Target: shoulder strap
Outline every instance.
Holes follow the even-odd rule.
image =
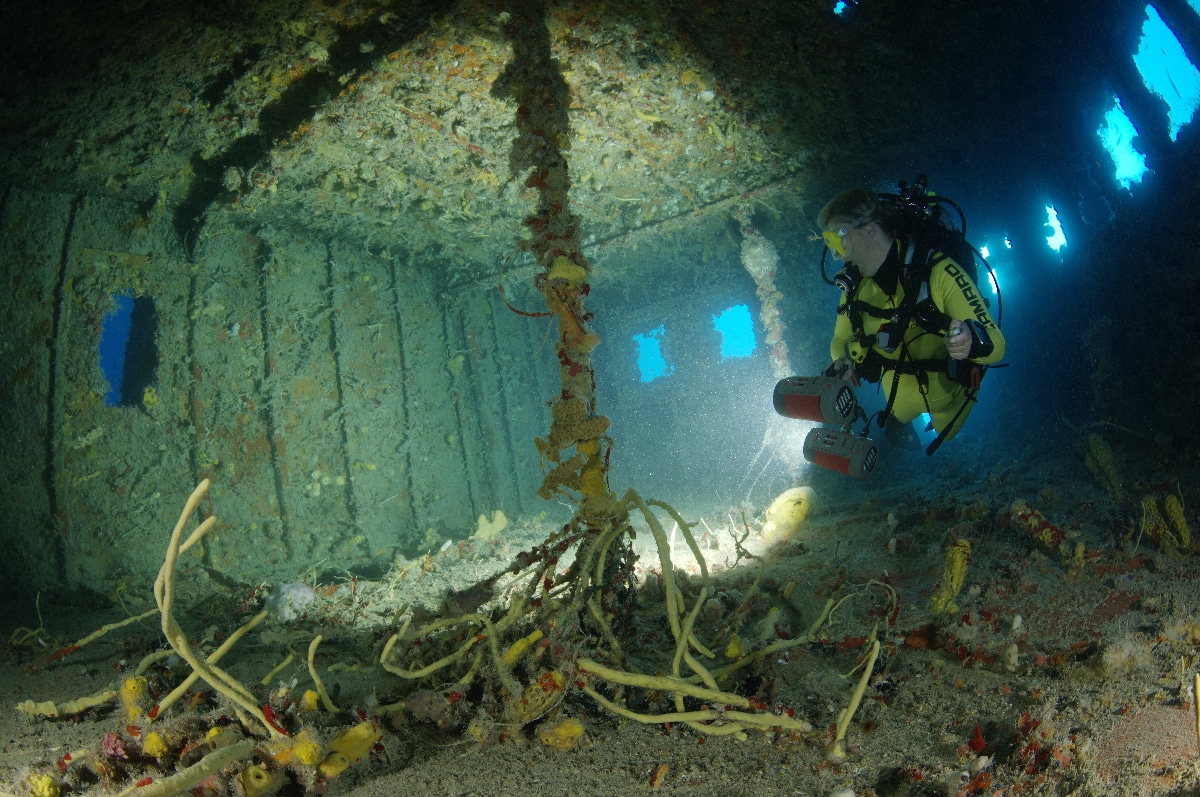
[[[932,297],[931,288],[931,281],[933,269],[944,260],[953,258],[940,250],[932,247],[924,250],[920,266],[913,268],[910,273],[921,281],[913,292],[915,299],[912,319],[928,333],[938,335],[944,334],[951,320],[950,316],[938,308]],[[910,291],[906,286],[906,294]]]

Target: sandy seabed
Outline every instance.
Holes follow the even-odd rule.
[[[1195,554],[1161,549],[1139,532],[1139,519],[1097,485],[1076,453],[1057,460],[995,462],[992,468],[905,485],[851,482],[820,474],[812,480],[820,502],[798,539],[765,550],[753,532],[744,545],[764,563],[736,555],[741,507],[683,507],[683,516],[693,518],[719,601],[696,624],[724,664],[731,630],[738,629],[743,651],[806,634],[828,598],[848,598],[808,641],[748,668],[722,686],[811,723],[811,733],[750,730],[745,741],[703,734],[675,723],[643,724],[615,717],[572,689],[546,719],[577,718],[587,731],[575,747],[559,751],[542,743],[533,724],[504,738],[493,732],[482,744],[466,732],[471,700],[440,716],[380,709],[411,694],[413,687],[374,665],[401,612],[419,604],[436,609],[445,594],[493,574],[546,536],[536,523],[516,524],[492,542],[469,541],[398,566],[386,580],[320,586],[300,617],[286,624],[271,618],[237,645],[222,665],[264,701],[284,684],[296,695],[313,686],[303,659],[312,637],[323,635],[317,666],[339,712],[314,711],[305,722],[326,740],[364,718],[376,720],[383,736],[369,754],[335,778],[307,783],[287,773],[277,793],[348,795],[623,795],[647,793],[706,795],[914,795],[1200,795],[1200,749],[1192,684],[1200,638]],[[48,773],[64,794],[115,794],[167,773],[137,759],[109,760],[110,783],[90,775],[106,737],[136,752],[145,721],[131,723],[117,700],[68,718],[30,717],[14,709],[21,701],[66,701],[119,684],[145,655],[163,647],[156,617],[118,630],[51,662],[52,653],[126,614],[117,606],[41,605],[41,629],[30,598],[22,613],[6,617],[0,677],[8,703],[0,714],[0,794],[27,794]],[[205,650],[261,608],[261,593],[232,595],[200,570],[181,561],[178,620]],[[838,714],[850,699],[873,627],[883,647],[846,738],[847,757],[832,761],[827,750]],[[954,613],[936,617],[928,611],[952,539],[970,542],[970,562]],[[164,729],[236,724],[229,704],[204,695],[160,721]],[[1017,498],[1027,501],[1065,534],[1065,546],[1052,551],[1011,516]],[[643,604],[652,611],[661,593],[656,554],[644,546],[638,565]],[[169,689],[186,674],[186,664],[168,659],[146,672],[153,690]],[[624,697],[641,713],[671,711],[670,700],[629,691]],[[224,777],[198,793],[253,795],[236,777]],[[1167,480],[1133,486],[1137,494],[1164,497],[1176,487]],[[677,552],[674,563],[688,593],[697,565]],[[291,649],[295,661],[259,686]],[[648,635],[642,660],[652,662],[655,636]],[[752,533],[760,516],[746,514]]]

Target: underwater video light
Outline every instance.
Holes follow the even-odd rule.
[[[874,442],[867,438],[836,429],[824,428],[814,428],[807,434],[803,447],[803,455],[807,461],[824,468],[848,475],[858,477],[870,475],[878,462],[878,451]]]
[[[851,385],[846,380],[836,377],[823,375],[811,377],[792,376],[779,381],[774,389],[773,402],[776,412],[788,418],[842,425],[848,425],[855,419],[858,403]]]

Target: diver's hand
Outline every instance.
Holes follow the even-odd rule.
[[[962,360],[968,358],[972,345],[972,336],[970,331],[962,321],[956,319],[950,322],[949,333],[943,338],[950,358],[954,360]]]
[[[833,362],[826,372],[828,375],[843,379],[850,380],[853,373],[854,365],[853,360],[847,356],[843,356]]]

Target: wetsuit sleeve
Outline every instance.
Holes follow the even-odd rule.
[[[995,347],[989,356],[971,359],[984,365],[1001,361],[1005,354],[1005,340],[984,302],[979,289],[964,270],[953,260],[947,258],[936,263],[932,270],[930,281],[930,292],[936,306],[953,319],[976,320],[985,328]]]
[[[846,347],[853,340],[853,333],[848,314],[838,312],[834,333],[830,348],[832,361],[835,361],[847,355]],[[839,304],[839,311],[846,301],[846,294],[843,292]]]

